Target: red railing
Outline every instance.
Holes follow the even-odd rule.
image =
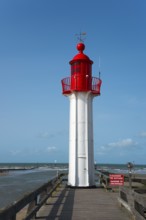
[[[100,79],[96,77],[92,77],[91,79],[92,81],[91,86],[91,90],[93,94],[100,95],[100,91],[101,83],[102,83],[101,79]],[[69,94],[73,92],[71,88],[71,77],[66,77],[68,78],[64,78],[61,82],[62,82],[62,93],[65,94]],[[77,87],[75,91],[80,91]]]
[[[102,80],[96,77],[92,77],[92,92],[96,94],[100,95],[100,89],[102,82]]]
[[[71,77],[66,77],[68,78],[64,78],[61,82],[62,82],[62,90],[63,94],[67,94],[71,93]]]

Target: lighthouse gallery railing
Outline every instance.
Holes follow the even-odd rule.
[[[102,83],[101,79],[100,79],[96,77],[92,77],[91,80],[91,89],[92,93],[94,93],[98,95],[100,95],[100,91],[101,83]],[[71,87],[71,77],[66,77],[68,78],[64,78],[61,82],[62,82],[62,90],[63,94],[70,94],[72,92]],[[77,91],[79,91],[77,87],[76,90]]]

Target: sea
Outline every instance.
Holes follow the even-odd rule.
[[[54,177],[58,175],[58,173],[66,172],[67,174],[68,170],[68,164],[66,163],[60,163],[62,164],[56,163],[52,164],[48,163],[14,163],[0,163],[0,170],[5,169],[9,169],[9,171],[5,173],[1,173],[0,176],[0,209],[4,208],[12,204],[13,204],[23,197],[24,195],[29,193],[33,191],[45,183],[46,183]],[[96,163],[95,168],[102,171],[109,171],[112,173],[127,173],[128,169],[126,164],[97,164]],[[146,174],[146,165],[134,165],[132,172],[138,174]]]

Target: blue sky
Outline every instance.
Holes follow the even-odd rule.
[[[82,0],[78,1],[62,0],[1,0],[0,3],[0,162],[55,162],[68,162],[68,143],[69,111],[69,100],[62,95],[61,86],[61,79],[70,75],[70,69],[69,62],[77,52],[76,47],[77,42],[75,34],[83,31],[88,34],[85,41],[86,47],[85,53],[94,61],[93,68],[93,76],[98,76],[99,67],[98,63],[100,56],[101,64],[101,71],[103,83],[101,90],[101,96],[94,99],[94,141],[95,161],[98,163],[126,163],[130,161],[140,164],[146,164],[146,61],[146,0],[94,0],[86,1]]]

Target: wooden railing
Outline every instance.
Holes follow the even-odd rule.
[[[120,205],[125,207],[134,217],[135,220],[145,220],[146,218],[146,189],[140,189],[130,190],[130,189],[125,187],[121,187],[119,193],[119,198],[118,198]]]
[[[54,178],[47,183],[27,195],[24,196],[24,197],[14,204],[10,206],[0,210],[0,220],[17,220],[17,214],[25,207],[27,207],[27,210],[25,218],[22,219],[29,220],[34,217],[34,218],[36,217],[36,213],[52,194],[61,182],[62,182],[63,178],[63,174],[58,175],[60,176]]]
[[[99,180],[101,187],[102,185],[105,189],[109,190],[107,189],[111,189],[110,182],[109,174],[111,174],[107,171],[102,171],[96,170]]]

